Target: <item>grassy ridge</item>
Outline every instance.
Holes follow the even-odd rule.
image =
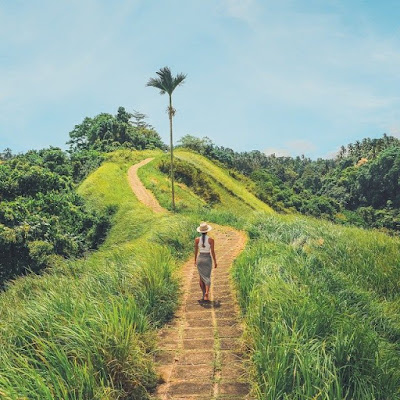
[[[171,186],[170,179],[164,174],[159,171],[158,164],[163,160],[169,160],[169,155],[164,155],[157,158],[145,166],[138,170],[138,176],[148,189],[154,193],[161,206],[167,209],[171,209]],[[175,186],[175,201],[177,210],[181,213],[188,209],[192,211],[202,209],[206,204],[203,199],[196,195],[184,184],[177,182]]]
[[[266,204],[247,191],[243,184],[242,184],[231,177],[226,169],[217,166],[211,161],[200,155],[189,151],[179,150],[175,152],[178,158],[194,164],[195,165],[221,185],[234,197],[236,197],[256,211],[263,211],[269,213],[273,212],[271,208]],[[226,207],[225,203],[222,204]]]
[[[212,209],[187,201],[181,212],[212,222],[231,225],[247,231],[250,237],[250,244],[236,262],[233,274],[247,328],[245,338],[250,349],[253,362],[254,386],[259,399],[364,399],[400,399],[400,318],[400,300],[399,296],[400,270],[398,259],[400,242],[383,234],[355,228],[345,228],[312,218],[253,212],[251,195],[242,189],[237,193],[229,173],[200,156],[180,151],[179,156],[208,172],[212,179],[223,181],[219,186],[219,194],[228,188],[231,199],[242,198],[241,206],[237,208],[233,202],[223,202]],[[156,172],[146,166],[142,171],[145,183]],[[157,179],[167,179],[160,174]]]
[[[197,222],[201,220],[205,220],[220,224],[225,224],[241,228],[246,224],[247,216],[255,213],[251,204],[259,201],[252,194],[247,191],[233,178],[224,169],[214,166],[213,170],[205,168],[203,164],[199,165],[195,164],[197,168],[201,169],[208,175],[211,180],[212,189],[219,195],[220,201],[212,206],[208,204],[199,196],[194,194],[185,184],[179,183],[175,184],[176,201],[177,209],[180,214],[192,219]],[[147,188],[153,192],[162,206],[168,209],[171,207],[171,186],[169,178],[158,169],[157,164],[162,160],[168,160],[168,156],[164,155],[159,157],[139,170],[138,175]],[[260,211],[260,215],[272,212],[268,206],[262,203],[265,207]],[[196,153],[185,152],[179,149],[179,157],[186,154],[189,158]],[[211,163],[203,157],[197,156],[206,163]],[[240,191],[236,192],[237,187]]]
[[[80,190],[97,208],[112,204],[117,208],[112,230],[101,250],[90,255],[86,259],[62,264],[41,276],[31,276],[16,280],[0,298],[0,397],[6,399],[117,399],[132,398],[145,399],[156,384],[157,380],[151,354],[154,348],[154,329],[171,316],[176,306],[178,282],[174,274],[176,266],[191,248],[193,224],[189,219],[171,215],[156,219],[151,212],[139,203],[128,186],[127,171],[130,165],[156,153],[152,152],[118,152],[84,182]]]

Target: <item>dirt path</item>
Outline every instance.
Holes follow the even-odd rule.
[[[128,173],[128,177],[129,183],[134,193],[142,203],[151,208],[154,212],[159,213],[168,212],[163,208],[162,208],[152,193],[148,191],[140,180],[137,174],[137,170],[141,167],[152,161],[155,158],[148,158],[135,165],[129,168]]]
[[[155,394],[155,398],[164,400],[169,399],[202,400],[221,399],[250,399],[247,375],[240,340],[242,329],[239,318],[238,308],[229,275],[229,270],[233,261],[245,247],[246,235],[232,228],[220,226],[210,223],[214,227],[209,235],[215,239],[218,268],[212,270],[211,302],[201,302],[201,292],[197,270],[191,257],[181,269],[183,298],[180,307],[173,320],[159,332],[159,348],[155,356],[162,381]],[[136,176],[137,169],[152,159],[148,159],[130,168]],[[137,193],[138,182],[134,181],[133,192]],[[153,211],[164,210],[157,204]],[[146,189],[142,186],[140,196],[147,197],[143,194]]]

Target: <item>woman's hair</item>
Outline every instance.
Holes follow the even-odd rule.
[[[202,233],[202,246],[204,249],[205,245],[205,239],[206,233]]]

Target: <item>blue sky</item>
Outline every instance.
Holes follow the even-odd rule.
[[[287,155],[306,155],[314,158],[331,156],[340,146],[365,137],[379,137],[384,133],[400,137],[400,1],[334,0],[168,0],[118,0],[114,1],[98,0],[0,0],[0,150],[9,147],[16,152],[53,146],[65,147],[69,132],[86,117],[103,112],[116,113],[118,106],[145,113],[164,141],[168,142],[167,98],[145,84],[162,66],[169,66],[174,73],[187,72],[187,81],[174,92],[173,100],[177,112],[174,122],[175,143],[185,134],[211,138],[214,143],[240,151],[258,150]]]

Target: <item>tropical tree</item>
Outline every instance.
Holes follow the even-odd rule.
[[[9,160],[13,158],[12,150],[9,148],[7,148],[3,151],[5,152],[0,153],[0,160],[5,160],[3,161]]]
[[[169,68],[170,67],[164,67],[155,73],[159,76],[156,78],[150,78],[146,85],[147,86],[154,87],[160,90],[160,94],[162,95],[166,93],[169,95],[169,105],[167,111],[169,116],[170,128],[170,143],[171,165],[170,170],[172,189],[172,209],[175,210],[174,182],[174,175],[173,152],[173,135],[172,120],[174,115],[176,111],[172,105],[172,94],[176,87],[182,84],[186,77],[186,74],[180,73],[173,77]]]
[[[157,132],[148,124],[144,120],[146,116],[137,112],[134,114],[127,112],[124,107],[119,107],[116,116],[106,113],[102,113],[92,118],[86,117],[83,122],[75,127],[69,134],[71,139],[68,143],[70,147],[69,153],[76,154],[85,151],[92,151],[92,150],[104,152],[114,151],[118,148],[133,148],[137,150],[159,148],[166,148]]]

